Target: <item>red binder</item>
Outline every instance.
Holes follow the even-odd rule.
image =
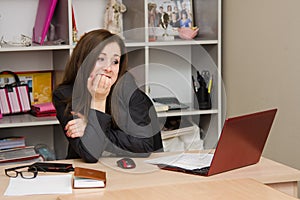
[[[36,16],[35,23],[33,30],[33,42],[38,43],[42,45],[43,44],[48,31],[57,2],[57,0],[39,0],[39,2]]]

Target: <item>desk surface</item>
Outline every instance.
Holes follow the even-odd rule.
[[[276,162],[265,158],[262,158],[257,164],[230,171],[208,177],[199,176],[176,172],[157,169],[157,166],[144,163],[145,158],[134,158],[137,166],[135,169],[124,170],[117,167],[116,162],[119,158],[103,158],[97,163],[92,164],[84,163],[80,160],[61,160],[56,162],[64,162],[73,163],[73,166],[77,166],[91,168],[106,171],[107,175],[107,184],[105,189],[79,189],[73,190],[73,194],[88,193],[103,190],[105,191],[110,190],[133,189],[158,186],[177,184],[196,183],[205,181],[226,180],[241,179],[250,178],[262,183],[267,184],[290,182],[296,182],[300,180],[300,171]],[[4,171],[8,166],[0,166],[0,195],[1,199],[18,199],[18,197],[11,197],[3,196],[9,182],[9,178],[5,176]],[[41,199],[41,196],[34,195],[36,196],[30,196],[22,197],[22,199]],[[43,195],[43,199],[54,199],[59,195]],[[151,155],[152,158],[160,154]],[[54,174],[49,172],[46,174]]]
[[[114,190],[108,191],[110,190],[96,192],[87,194],[83,194],[65,195],[59,196],[58,200],[92,200],[96,199],[107,200],[126,200],[139,199],[148,200],[158,199],[162,200],[179,199],[194,200],[192,199],[213,200],[252,200],[256,199],[263,200],[296,200],[296,198],[290,196],[280,192],[252,179],[236,179],[234,180],[228,180],[208,181],[203,184],[203,182],[191,183],[176,184],[160,186],[146,187],[134,189]]]

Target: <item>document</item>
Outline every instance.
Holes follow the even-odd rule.
[[[10,181],[8,186],[4,194],[6,196],[19,196],[24,195],[45,194],[71,194],[72,192],[72,174],[65,174],[63,175],[43,175],[39,176],[39,174],[36,178],[32,179],[23,179],[22,177],[10,178]]]
[[[205,167],[209,167],[213,158],[213,154],[205,153],[207,154],[201,153],[202,154],[190,153],[183,153],[179,154],[170,156],[166,156],[148,160],[145,161],[146,163],[158,165],[165,165],[177,167],[184,169],[191,170],[200,169]]]

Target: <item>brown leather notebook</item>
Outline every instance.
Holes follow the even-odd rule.
[[[92,169],[79,167],[75,167],[74,171],[73,184],[73,188],[104,188],[106,185],[106,172],[101,171]]]

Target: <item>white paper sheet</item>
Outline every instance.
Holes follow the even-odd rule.
[[[39,174],[36,178],[32,179],[23,179],[23,178],[19,176],[16,178],[10,178],[10,181],[8,186],[4,194],[6,196],[18,196],[23,195],[44,194],[68,194],[72,193],[72,175],[70,174],[65,174],[61,175],[43,175],[39,176]]]
[[[213,154],[200,154],[188,153],[185,153],[181,154],[169,156],[166,156],[148,160],[144,161],[147,163],[154,164],[158,164],[169,165],[182,168],[185,169],[192,170],[197,169],[201,169],[201,168],[210,166],[211,162],[213,158]]]

